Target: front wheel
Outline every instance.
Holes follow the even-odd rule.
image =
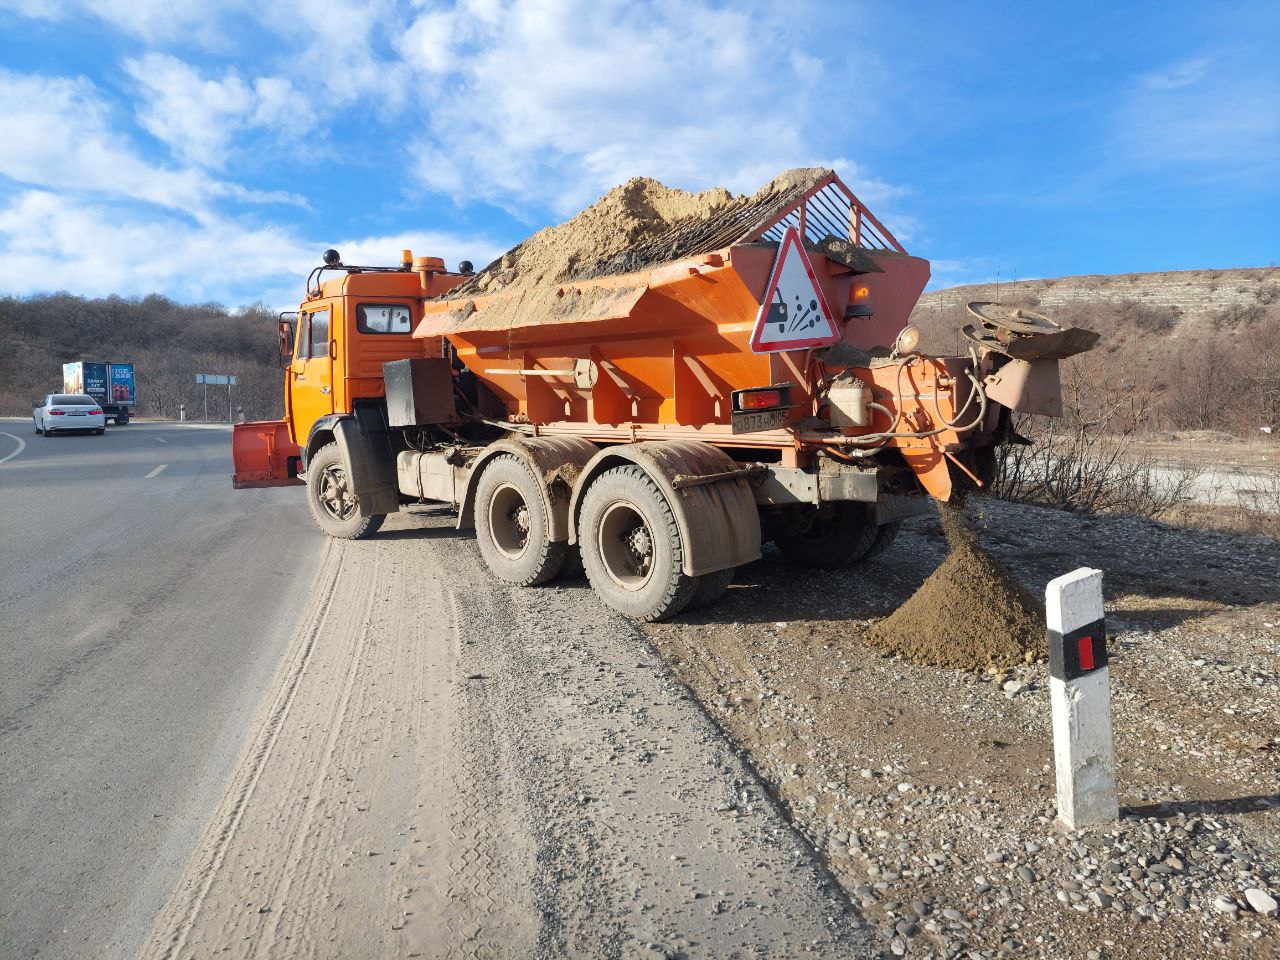
[[[364,517],[360,515],[356,495],[351,491],[337,444],[332,442],[319,449],[307,465],[308,503],[313,517],[324,532],[331,537],[341,539],[361,539],[374,535],[385,520],[385,513]]]
[[[861,504],[842,501],[815,508],[801,508],[787,518],[786,527],[776,538],[777,546],[788,559],[801,566],[822,569],[837,569],[859,561],[872,549],[878,529],[869,523],[866,508]]]
[[[657,485],[641,468],[630,465],[607,470],[592,482],[583,499],[579,527],[579,540],[585,572],[594,590],[607,605],[631,618],[657,622],[675,615],[686,607],[699,586],[699,578],[683,574],[684,547],[672,508]]]
[[[41,428],[36,421],[33,420],[33,426],[35,434],[39,435],[43,433]]]

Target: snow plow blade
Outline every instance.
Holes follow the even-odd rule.
[[[301,450],[290,438],[288,422],[281,420],[238,423],[233,426],[232,452],[233,458],[233,485],[235,489],[296,485],[303,483],[297,476],[301,461]]]

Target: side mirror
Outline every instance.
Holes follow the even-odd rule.
[[[279,355],[281,360],[286,363],[291,359],[294,348],[294,323],[288,320],[280,319],[278,323]]]

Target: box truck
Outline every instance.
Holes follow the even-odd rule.
[[[63,388],[66,393],[84,394],[92,397],[100,403],[107,419],[113,419],[117,425],[127,425],[136,401],[136,389],[133,363],[81,362],[63,364],[64,381]]]

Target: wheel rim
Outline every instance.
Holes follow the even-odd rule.
[[[333,519],[342,522],[348,520],[356,513],[357,507],[356,497],[349,489],[345,472],[341,466],[334,464],[326,468],[321,475],[318,500],[325,513]]]
[[[520,491],[513,485],[504,483],[495,490],[489,501],[488,514],[488,528],[495,547],[503,556],[513,560],[518,558],[527,550],[530,530],[530,514],[528,505]]]
[[[652,576],[655,556],[654,537],[642,514],[630,503],[619,501],[607,507],[601,517],[597,532],[597,546],[604,570],[612,580],[624,589],[640,590]]]

